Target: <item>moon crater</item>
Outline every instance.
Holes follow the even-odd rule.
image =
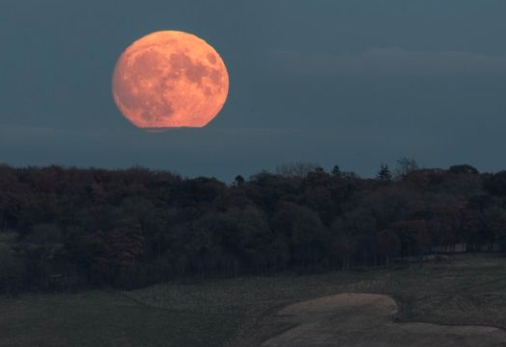
[[[151,34],[133,43],[121,56],[116,65],[113,77],[113,94],[115,102],[122,113],[129,121],[140,128],[157,129],[184,127],[202,127],[209,123],[221,110],[227,98],[229,85],[228,73],[223,61],[217,52],[203,40],[191,34],[173,31],[164,31]]]

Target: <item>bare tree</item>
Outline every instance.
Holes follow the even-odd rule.
[[[314,171],[320,168],[320,166],[314,163],[308,162],[294,162],[290,163],[286,163],[281,165],[276,168],[276,173],[281,176],[293,178],[305,178],[309,173]]]
[[[401,157],[401,158],[397,160],[397,166],[395,172],[395,176],[398,178],[405,176],[411,172],[415,171],[419,169],[419,166],[415,160],[415,159],[408,157]]]

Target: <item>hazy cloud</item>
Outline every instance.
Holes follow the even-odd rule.
[[[272,51],[269,56],[275,61],[278,68],[285,68],[287,72],[297,74],[315,74],[319,75],[334,74],[359,74],[420,75],[473,74],[506,74],[506,56],[488,56],[467,52],[445,51],[411,51],[398,48],[385,48],[381,49],[371,49],[360,54],[344,54],[320,52],[282,51]]]

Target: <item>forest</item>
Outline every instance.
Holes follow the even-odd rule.
[[[71,291],[99,287],[134,288],[171,280],[198,278],[217,278],[284,273],[310,273],[328,271],[346,271],[355,267],[389,266],[404,259],[417,258],[461,244],[470,252],[483,250],[483,246],[490,245],[498,252],[506,251],[506,171],[482,173],[470,165],[455,165],[447,169],[419,168],[414,159],[402,158],[394,170],[383,164],[374,178],[362,178],[352,172],[341,171],[337,165],[329,171],[310,163],[293,163],[280,166],[275,173],[264,171],[247,178],[238,175],[230,185],[210,177],[185,178],[174,173],[137,167],[119,170],[65,168],[57,166],[16,168],[5,165],[0,166],[0,292],[10,294],[31,291]]]

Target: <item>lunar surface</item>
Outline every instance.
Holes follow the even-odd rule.
[[[169,128],[192,127],[203,127],[216,117],[224,105],[227,98],[229,86],[229,77],[225,64],[217,51],[203,40],[194,35],[176,31],[163,31],[150,34],[138,40],[126,49],[119,59],[114,70],[112,87],[115,103],[126,118],[137,127],[149,130],[161,130]]]

